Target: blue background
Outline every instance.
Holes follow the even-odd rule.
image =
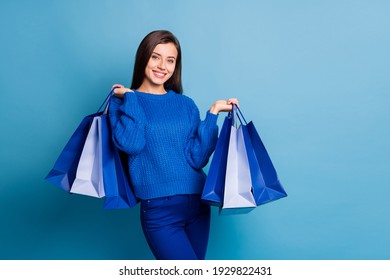
[[[72,133],[85,115],[95,112],[113,83],[130,84],[135,53],[141,38],[154,29],[169,29],[179,38],[183,51],[183,79],[185,92],[198,104],[202,117],[215,100],[236,96],[246,117],[254,122],[261,135],[289,197],[258,208],[246,215],[219,216],[217,209],[213,208],[210,242],[207,259],[390,259],[390,126],[390,2],[385,0],[269,1],[181,1],[83,0],[41,1],[2,0],[0,6],[0,68],[1,133],[0,144],[0,223],[0,259],[152,259],[139,224],[139,209],[105,211],[102,200],[79,195],[70,195],[43,180]],[[220,114],[219,125],[223,120],[224,114]]]

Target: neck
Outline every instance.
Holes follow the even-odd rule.
[[[137,90],[141,92],[149,93],[154,94],[166,94],[167,92],[164,87],[163,85],[154,86],[154,85],[147,84],[143,83]]]

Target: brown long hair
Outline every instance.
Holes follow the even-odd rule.
[[[178,40],[170,31],[164,30],[157,30],[149,33],[141,42],[138,48],[136,55],[133,73],[131,88],[136,89],[140,87],[145,77],[145,69],[153,51],[158,44],[173,43],[177,49],[178,55],[176,59],[176,63],[174,72],[172,76],[169,80],[165,82],[164,86],[165,90],[172,90],[179,94],[183,93],[182,83],[181,78],[181,72],[182,68],[181,63],[181,51],[180,44]]]

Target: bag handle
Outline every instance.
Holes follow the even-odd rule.
[[[244,122],[246,126],[248,124],[244,116],[239,108],[236,104],[232,104],[233,123],[232,125],[236,125],[237,121],[236,120],[237,118],[240,123],[240,124],[244,124]],[[229,113],[230,115],[230,112]]]
[[[234,106],[235,106],[237,110],[236,109],[236,114],[238,111],[239,115],[238,113],[237,116],[241,123],[242,123],[241,119],[242,118],[244,120],[245,124],[249,124],[248,123],[245,118],[240,109],[235,103]],[[241,118],[240,117],[241,114]]]
[[[117,88],[119,87],[113,87],[107,96],[104,100],[102,104],[100,106],[97,112],[97,113],[101,112],[101,111],[103,107],[105,108],[103,114],[107,114],[109,103],[110,97],[114,94],[113,91]]]
[[[232,110],[233,111],[229,112],[229,114],[232,119],[232,126],[237,128],[238,126],[237,127],[238,119],[238,113],[237,115],[236,109],[233,103],[232,105]]]

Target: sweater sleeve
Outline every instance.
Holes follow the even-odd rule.
[[[218,128],[217,123],[218,115],[213,114],[208,111],[206,117],[203,121],[200,120],[199,111],[196,105],[192,112],[192,121],[193,127],[190,135],[187,142],[186,149],[186,156],[187,160],[192,167],[196,169],[200,169],[204,167],[208,163],[209,159],[215,148],[217,142],[218,136]]]
[[[138,102],[136,95],[129,92],[125,94],[123,99],[113,96],[110,101],[109,114],[112,130],[112,138],[117,147],[121,150],[130,155],[135,155],[142,151],[145,145],[145,120],[146,118],[144,112]]]

